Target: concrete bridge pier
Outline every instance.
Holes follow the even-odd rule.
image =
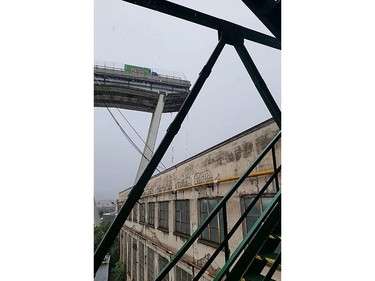
[[[153,154],[154,149],[161,118],[163,111],[166,94],[166,92],[160,91],[159,92],[159,96],[157,104],[151,120],[146,141],[146,143],[138,170],[135,180],[134,185],[138,180],[144,171],[150,160]]]

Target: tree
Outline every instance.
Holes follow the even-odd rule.
[[[118,261],[115,265],[113,272],[114,277],[114,281],[122,281],[126,280],[126,269],[124,264],[120,261]]]
[[[126,277],[125,271],[126,272],[126,270],[121,268],[126,266],[119,261],[120,257],[120,248],[119,241],[118,237],[116,237],[109,251],[110,256],[111,254],[109,269],[110,267],[110,280],[113,280],[115,277],[115,280],[120,280],[122,281],[127,279],[121,275],[125,274]],[[106,221],[102,221],[100,225],[96,226],[94,226],[94,251],[96,250],[103,238],[110,226],[110,222]],[[123,279],[117,279],[117,275],[118,277]],[[123,269],[124,273],[122,273],[121,269],[122,271]]]
[[[108,221],[102,221],[100,225],[94,226],[94,251],[96,250],[99,245],[105,234],[109,228],[110,224]]]

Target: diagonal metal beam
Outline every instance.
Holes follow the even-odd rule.
[[[155,280],[156,281],[162,281],[163,279],[172,268],[183,256],[190,247],[201,234],[203,231],[211,221],[219,212],[229,199],[237,190],[240,185],[244,182],[247,177],[255,168],[261,161],[275,143],[279,140],[281,136],[281,132],[279,132],[274,138],[263,150],[248,168],[242,175],[220,200],[216,206],[194,232],[190,236],[170,261],[161,271]]]
[[[281,41],[281,0],[264,0],[260,1],[254,0],[241,0],[259,19],[271,32],[277,39]]]
[[[173,139],[180,129],[181,125],[200,91],[204,83],[209,76],[213,67],[225,45],[225,40],[220,40],[217,45],[206,64],[201,71],[197,80],[193,87],[173,121],[167,130],[166,134],[154,154],[140,178],[130,192],[125,202],[100,243],[94,254],[94,276],[99,268],[103,260],[121,229],[127,218],[132,210],[134,205],[143,193],[145,187],[169,146]]]
[[[281,50],[281,43],[278,39],[250,29],[241,26],[209,15],[171,2],[163,0],[123,0],[123,1],[137,5],[157,11],[173,16],[210,28],[214,29],[218,31],[224,31],[236,34],[239,37],[255,42],[277,49]]]
[[[255,85],[263,100],[274,119],[274,120],[281,130],[281,112],[272,95],[253,61],[243,43],[234,45],[234,46],[242,61],[244,65]]]
[[[271,267],[269,271],[263,279],[262,281],[267,281],[271,280],[272,277],[274,273],[280,264],[281,262],[281,253],[279,253],[276,258],[275,261]]]
[[[215,259],[225,246],[225,243],[227,243],[241,224],[250,211],[251,211],[255,204],[257,204],[259,199],[264,193],[269,186],[277,176],[281,170],[281,166],[279,166],[272,175],[250,204],[244,211],[240,217],[237,221],[233,226],[227,235],[226,235],[224,240],[216,249],[211,255],[210,257],[203,266],[194,278],[193,281],[198,281]]]
[[[244,272],[244,268],[246,271],[246,266],[249,266],[264,243],[268,238],[269,233],[273,230],[275,226],[280,220],[279,210],[281,209],[281,191],[278,191],[270,203],[270,206],[260,216],[241,242],[230,258],[221,269],[213,281],[221,281],[229,268],[232,271],[226,276],[228,280],[239,280]]]

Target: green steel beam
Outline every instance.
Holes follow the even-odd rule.
[[[171,2],[163,0],[123,0],[123,1],[137,5],[157,11],[173,16],[210,28],[215,29],[218,31],[225,31],[229,33],[233,33],[242,38],[277,49],[281,49],[281,44],[279,40],[273,37],[267,35],[241,26],[209,15]]]
[[[273,166],[275,172],[277,165],[276,157],[275,148],[275,147],[272,148],[272,152]],[[280,187],[279,188],[279,183],[278,176],[276,176],[275,181],[276,187],[276,191],[279,191]]]
[[[275,38],[212,16],[163,0],[122,0],[124,1],[158,11],[211,28],[216,29],[221,34],[233,34],[234,41],[221,38],[207,63],[203,68],[196,82],[177,115],[169,127],[166,134],[142,175],[130,192],[127,199],[96,250],[94,256],[94,274],[95,274],[105,256],[131,211],[135,203],[141,196],[145,187],[169,146],[173,139],[180,129],[181,125],[203,85],[210,73],[215,63],[226,43],[234,45],[245,66],[273,117],[277,125],[281,128],[281,113],[267,87],[246,50],[243,44],[243,39],[247,39],[277,49],[281,49],[281,42]],[[275,138],[266,148],[237,182],[222,200],[218,204],[202,224],[191,236],[168,264],[162,270],[156,280],[161,281],[197,238],[212,219],[220,210],[236,189],[240,186],[247,176],[257,165],[275,142],[275,139],[280,139],[280,132]]]
[[[213,218],[218,214],[220,210],[243,182],[245,181],[247,177],[256,167],[260,163],[263,158],[281,137],[281,132],[279,132],[269,144],[264,149],[243,174],[236,182],[227,192],[212,211],[201,224],[188,239],[175,255],[165,267],[161,271],[155,280],[156,281],[162,281],[167,274],[173,267],[183,256],[189,248],[201,234]]]
[[[264,281],[269,281],[280,264],[281,262],[281,253],[279,253],[276,258],[275,261],[266,275],[263,280]]]
[[[269,233],[270,233],[280,219],[279,209],[281,208],[281,190],[275,196],[271,202],[270,205],[265,212],[263,212],[239,245],[230,258],[221,269],[219,273],[215,277],[214,281],[218,281],[222,279],[227,271],[231,268],[231,270],[227,276],[227,280],[239,280],[255,257],[261,247],[268,238]],[[237,259],[239,259],[237,263],[235,263]]]
[[[173,121],[167,130],[166,134],[154,154],[138,181],[129,193],[128,197],[100,243],[94,254],[94,276],[99,268],[106,254],[109,250],[135,204],[141,196],[145,187],[158,165],[172,141],[174,137],[178,132],[186,116],[199,93],[204,83],[209,76],[213,67],[225,45],[224,40],[220,40],[214,50],[205,66],[203,68],[196,82]]]
[[[277,39],[281,41],[281,0],[241,0],[258,18],[271,32]]]
[[[268,109],[273,117],[274,120],[281,130],[281,112],[273,97],[268,88],[252,59],[246,49],[244,44],[236,44],[234,46],[244,65],[255,85],[257,89]]]
[[[264,193],[275,178],[277,177],[281,170],[281,166],[279,166],[272,175],[267,181],[266,183],[243,213],[238,220],[233,226],[227,235],[225,239],[217,248],[211,255],[209,259],[203,266],[194,278],[193,281],[198,281],[208,268],[210,264],[214,261],[217,256],[221,251],[224,247],[228,240],[230,239],[246,217],[260,198]]]

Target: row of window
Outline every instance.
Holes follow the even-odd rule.
[[[129,234],[126,235],[125,253],[127,253],[125,257],[127,264],[128,273],[134,281],[138,280],[142,280],[152,281],[161,271],[167,264],[169,260],[163,256],[157,253],[152,249],[144,244],[144,242],[139,241],[139,249],[137,246],[137,239]],[[178,266],[175,266],[175,280],[184,281],[191,281],[193,278],[193,276]],[[163,279],[163,281],[169,281],[169,272]],[[147,272],[144,271],[147,264]],[[157,266],[155,266],[155,261],[157,261]],[[154,260],[156,256],[157,260]],[[138,256],[139,262],[137,259]]]
[[[133,209],[132,218],[129,216],[128,220],[132,220],[137,223],[145,224],[151,227],[155,227],[155,214],[156,204],[158,213],[157,224],[158,222],[157,228],[164,231],[169,231],[169,221],[170,217],[169,210],[169,201],[157,202],[153,202],[136,204]],[[190,235],[190,200],[176,200],[174,203],[174,233],[178,235]],[[223,218],[223,211],[220,210],[219,214],[215,216],[213,220],[208,225],[201,235],[201,239],[215,243],[221,243],[224,239],[224,231],[223,227],[224,223]],[[254,206],[246,218],[245,223],[245,231],[248,232],[251,227],[262,213],[267,207],[273,197],[262,197]],[[220,200],[220,198],[206,198],[198,200],[199,216],[199,223],[202,223],[216,206]],[[254,198],[252,197],[244,197],[242,200],[242,211],[250,205]],[[147,222],[146,219],[146,206],[147,208]]]

